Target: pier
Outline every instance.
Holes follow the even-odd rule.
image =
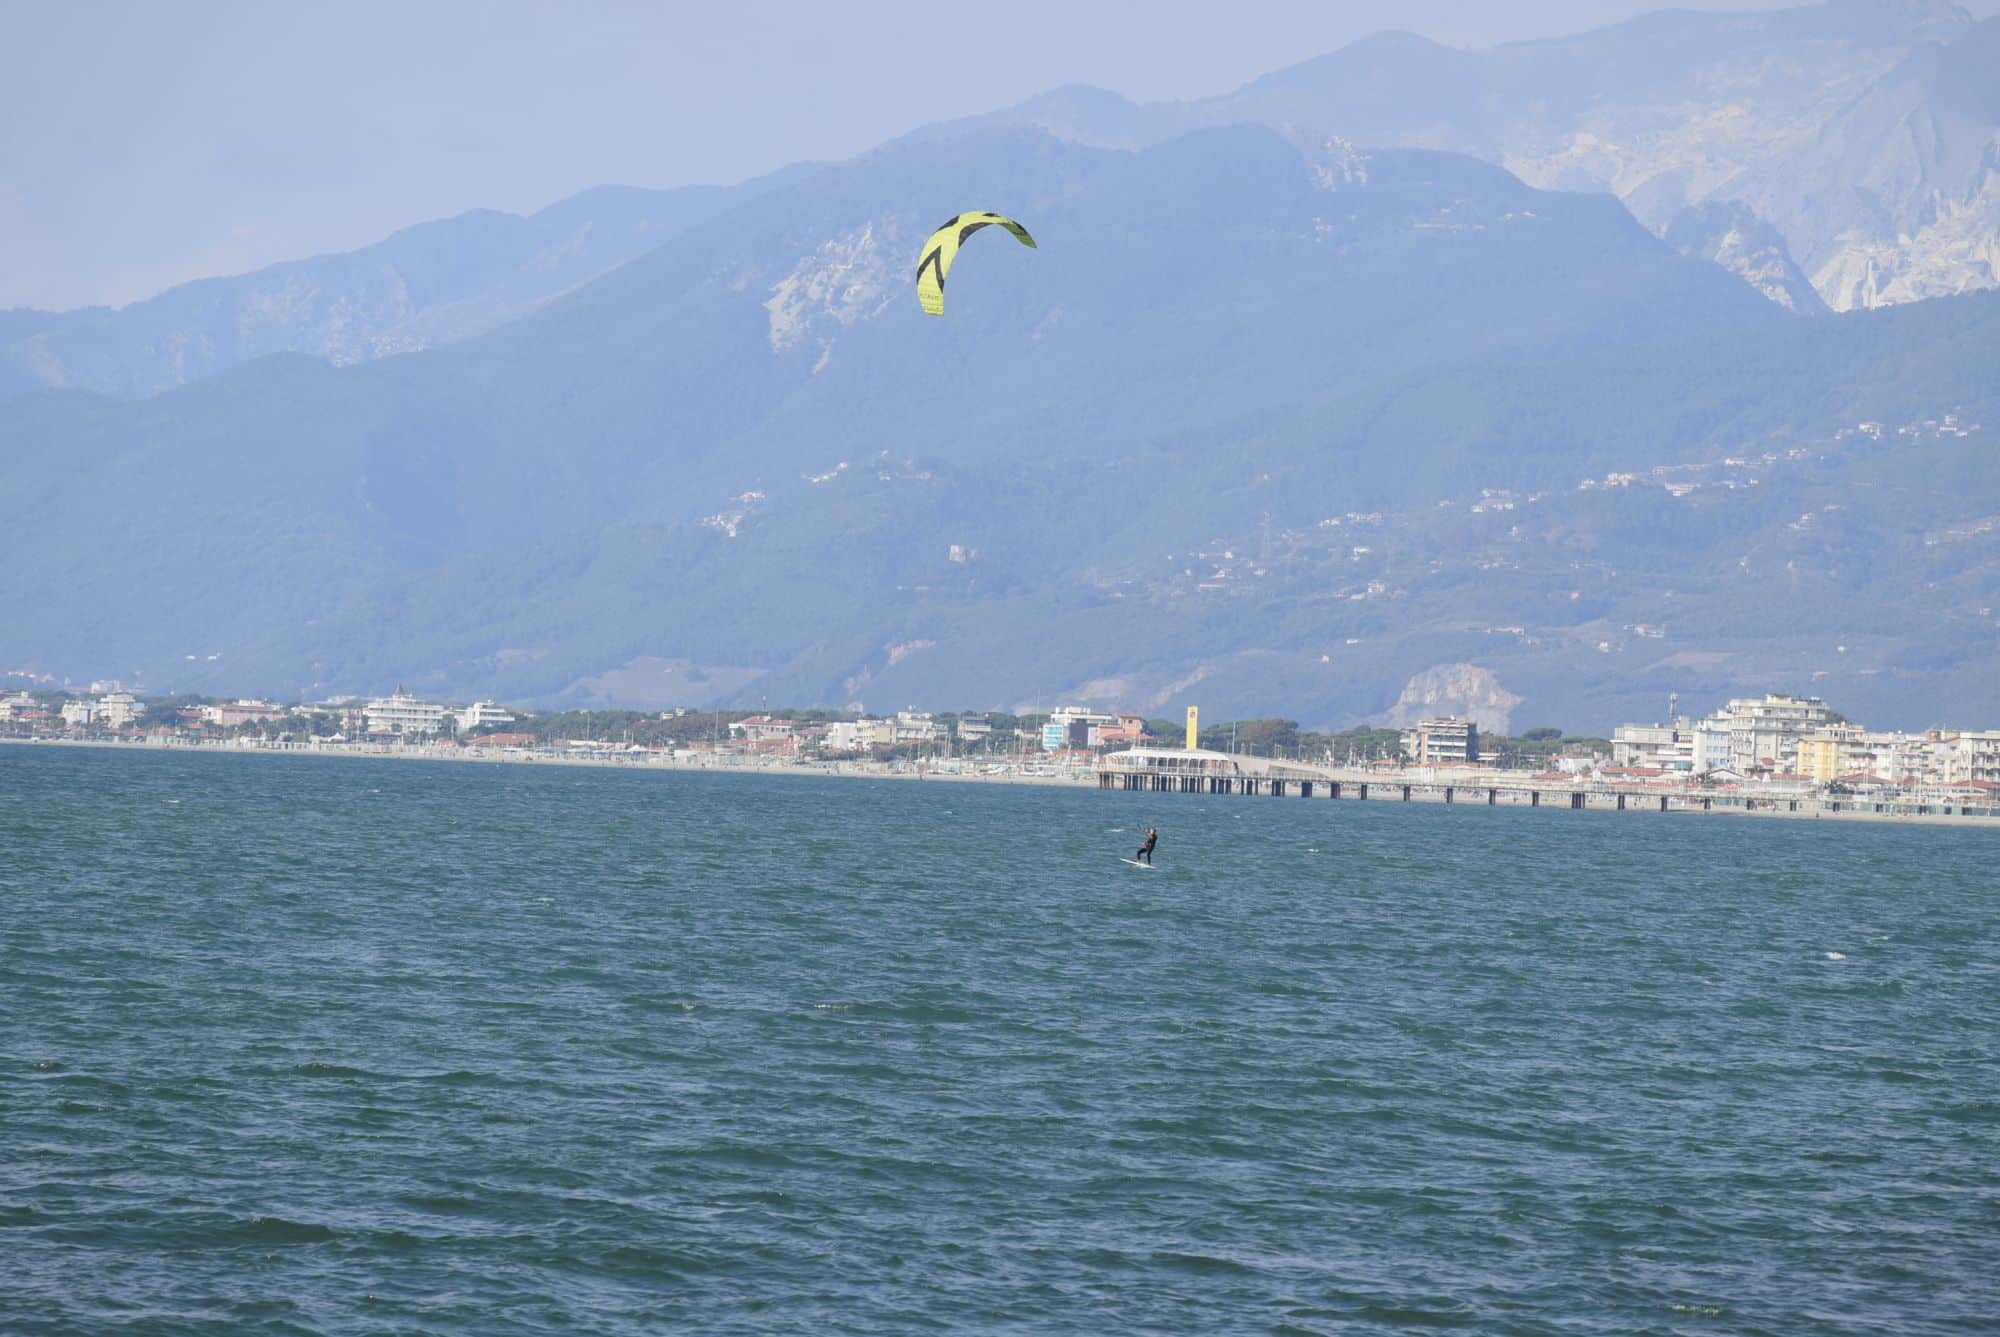
[[[1433,769],[1393,771],[1362,770],[1197,749],[1136,748],[1106,755],[1096,771],[1099,790],[1141,792],[1370,801],[1565,808],[1571,811],[1736,813],[1795,817],[1957,819],[2000,825],[2000,805],[1937,801],[1919,796],[1876,799],[1816,792],[1775,791],[1761,794],[1740,789],[1605,783],[1583,775],[1561,780],[1519,772],[1465,770],[1442,774]]]

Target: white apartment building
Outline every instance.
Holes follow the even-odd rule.
[[[1866,732],[1860,741],[1849,746],[1848,769],[1854,772],[1864,772],[1885,783],[1897,784],[1905,782],[1937,783],[1945,780],[1956,743],[1937,733],[1913,734],[1898,732]]]
[[[512,714],[489,701],[481,701],[462,708],[457,714],[459,732],[468,733],[482,726],[511,724],[515,718]]]
[[[74,700],[63,703],[60,713],[66,724],[73,728],[89,728],[113,730],[126,728],[136,721],[144,709],[143,703],[131,693],[115,689],[93,700]]]
[[[1832,712],[1820,698],[1769,694],[1760,699],[1733,699],[1725,709],[1702,723],[1705,729],[1728,733],[1731,758],[1724,764],[1744,775],[1761,766],[1781,772],[1796,771],[1799,739],[1823,731],[1831,722]]]
[[[1062,707],[1053,712],[1042,727],[1043,750],[1053,752],[1069,749],[1085,749],[1097,746],[1104,728],[1117,728],[1119,721],[1117,716],[1080,707]]]
[[[1695,768],[1694,731],[1684,720],[1672,725],[1620,725],[1613,732],[1613,765],[1620,767],[1656,768],[1669,773],[1691,773]]]
[[[1861,738],[1859,729],[1833,723],[1833,713],[1820,698],[1770,694],[1762,698],[1731,699],[1726,708],[1696,722],[1677,717],[1670,725],[1621,724],[1613,733],[1614,765],[1645,766],[1698,776],[1722,769],[1744,774],[1763,766],[1785,773],[1800,769],[1800,741],[1805,738],[1838,739],[1842,746]],[[1815,759],[1823,770],[1829,761],[1825,743],[1815,749]]]
[[[895,726],[893,721],[865,719],[857,721],[834,722],[828,725],[823,747],[828,751],[839,752],[865,751],[878,746],[884,747],[893,746],[895,742]]]
[[[946,733],[929,712],[900,711],[892,722],[893,738],[896,745],[929,743],[942,740]]]
[[[1969,781],[2000,783],[2000,731],[1964,731],[1956,735],[1947,758],[1947,781],[1954,783]]]
[[[371,700],[364,709],[365,724],[368,732],[425,735],[434,734],[442,731],[446,708],[443,704],[420,701],[404,691],[399,685],[391,697]]]
[[[1402,737],[1402,749],[1413,763],[1418,765],[1469,764],[1479,761],[1478,730],[1476,722],[1452,716],[1420,721],[1413,729],[1405,731]]]
[[[1712,771],[1732,769],[1734,762],[1731,734],[1728,726],[1707,720],[1692,725],[1687,731],[1692,773],[1698,776]]]

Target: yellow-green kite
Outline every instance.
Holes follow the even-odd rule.
[[[916,276],[917,291],[924,311],[933,316],[942,316],[944,282],[961,246],[976,231],[992,225],[1001,226],[1027,247],[1035,248],[1036,244],[1025,228],[1010,218],[991,212],[981,211],[956,215],[935,231],[925,243]]]

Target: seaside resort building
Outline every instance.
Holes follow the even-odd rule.
[[[1085,750],[1093,746],[1093,735],[1100,734],[1103,728],[1116,725],[1116,717],[1109,714],[1094,712],[1081,707],[1064,707],[1054,710],[1044,723],[1042,731],[1043,751]]]
[[[1613,764],[1623,767],[1652,767],[1671,774],[1703,775],[1722,770],[1745,774],[1758,769],[1807,774],[1830,781],[1846,769],[1849,750],[1863,739],[1863,732],[1855,726],[1833,723],[1831,710],[1818,698],[1772,694],[1760,699],[1732,699],[1725,709],[1697,722],[1678,717],[1669,725],[1622,724],[1613,731]],[[1810,748],[1801,749],[1807,739],[1815,740]]]
[[[1805,737],[1823,732],[1831,721],[1831,711],[1820,698],[1769,694],[1760,700],[1738,699],[1730,701],[1727,708],[1707,722],[1711,727],[1727,730],[1730,738],[1731,768],[1745,774],[1760,767],[1785,772],[1797,772],[1799,743]]]
[[[1621,725],[1613,732],[1614,764],[1623,767],[1649,767],[1694,777],[1792,776],[1821,784],[1879,784],[1892,786],[2000,784],[2000,731],[1934,730],[1918,734],[1870,731],[1837,718],[1820,698],[1772,694],[1759,699],[1735,699],[1724,709],[1698,722],[1679,717],[1670,725]]]
[[[460,733],[467,733],[484,726],[514,723],[514,716],[491,701],[480,701],[462,709],[457,713],[458,726]]]
[[[1622,768],[1652,768],[1668,774],[1689,774],[1695,769],[1695,730],[1681,720],[1672,725],[1622,725],[1613,730],[1613,765]],[[1726,755],[1715,764],[1726,765]]]
[[[131,693],[115,689],[94,699],[77,699],[64,702],[60,708],[60,716],[67,727],[74,729],[121,730],[137,721],[144,708],[143,703]],[[33,705],[32,699],[23,695],[17,704],[9,704],[0,717],[9,719],[27,712]]]
[[[943,740],[946,732],[936,722],[932,714],[905,710],[899,712],[891,723],[893,740],[896,745],[931,743]]]
[[[1979,731],[1975,732],[1961,732],[1957,737],[1947,779],[1951,781],[1966,781],[1988,783],[2000,783],[2000,731]]]
[[[441,732],[446,711],[443,704],[420,701],[405,692],[399,685],[391,697],[371,700],[364,709],[366,729],[372,733],[417,734],[426,735]]]
[[[1452,716],[1420,721],[1413,729],[1405,731],[1402,737],[1402,749],[1415,765],[1475,764],[1479,761],[1478,728],[1473,721]]]
[[[794,721],[765,715],[756,715],[731,723],[729,729],[733,739],[739,740],[754,753],[795,753],[800,745],[799,731]]]
[[[204,705],[198,708],[202,722],[224,728],[231,728],[246,724],[260,723],[281,718],[286,712],[282,707],[274,703],[256,700],[241,699],[226,703]]]
[[[1134,713],[1109,714],[1072,706],[1060,708],[1053,712],[1043,726],[1042,741],[1044,751],[1085,750],[1120,743],[1137,743],[1144,735],[1144,718]]]
[[[882,722],[873,720],[839,721],[828,724],[823,746],[828,750],[841,753],[864,751],[876,746]]]

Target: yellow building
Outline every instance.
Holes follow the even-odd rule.
[[[1797,772],[1821,783],[1833,783],[1846,769],[1852,742],[1845,731],[1825,731],[1803,737],[1798,741]]]

